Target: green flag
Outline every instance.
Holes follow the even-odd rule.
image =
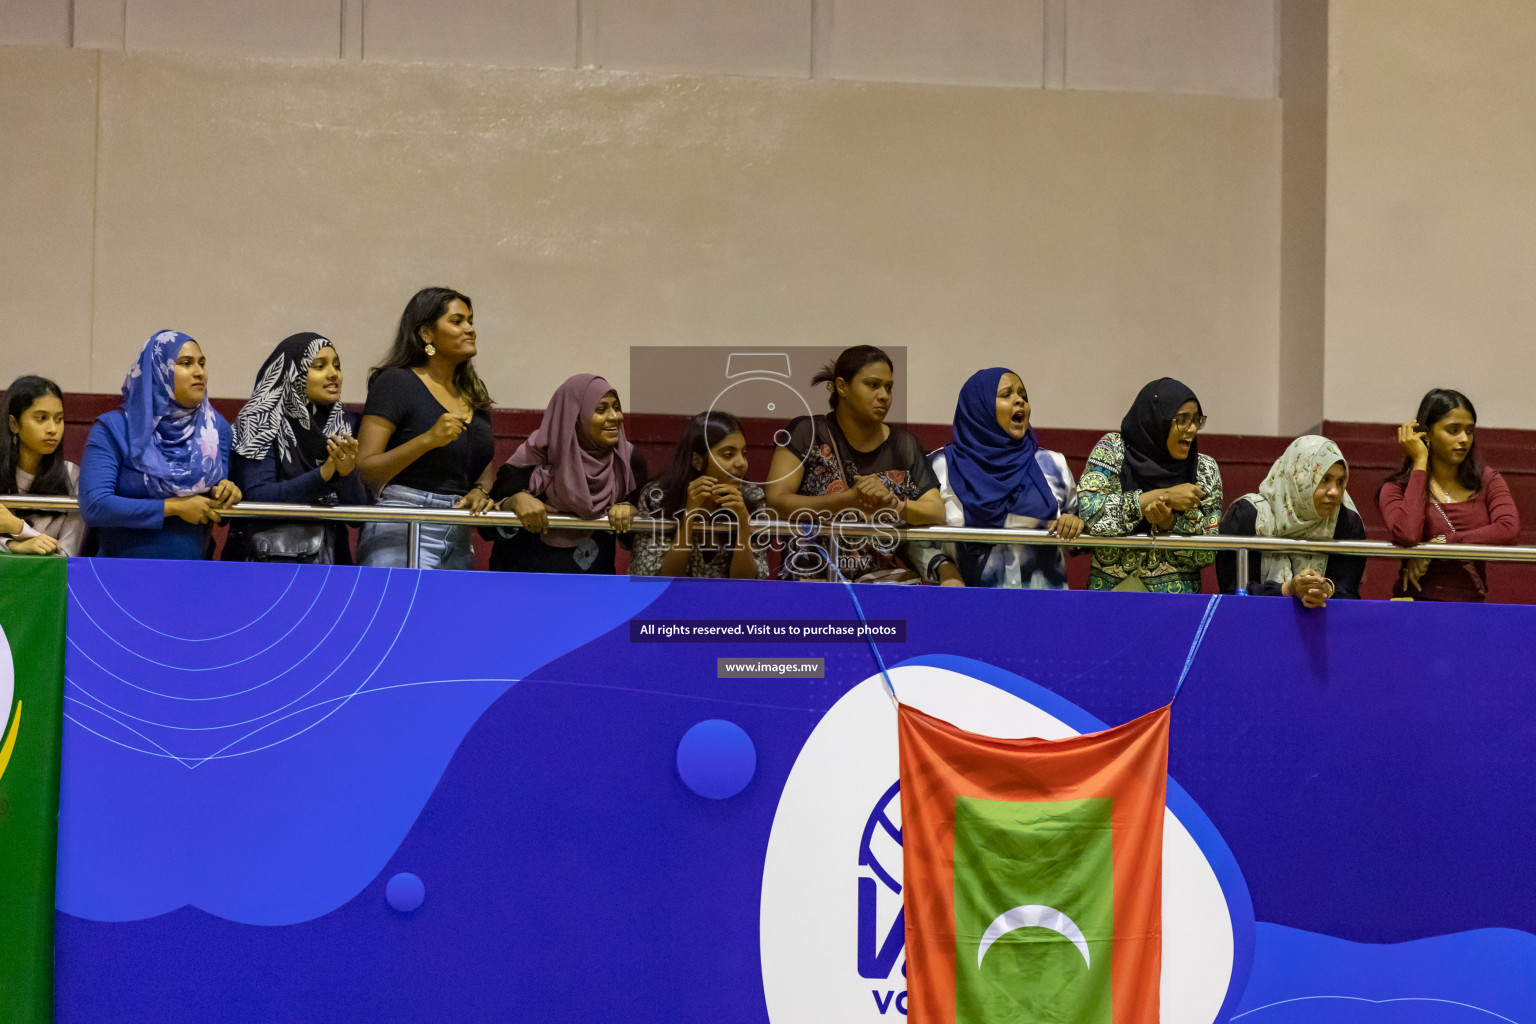
[[[52,1024],[52,967],[55,876],[67,571],[66,559],[55,556],[0,555],[0,712],[5,724],[0,739],[0,1004],[8,1024]]]
[[[1052,740],[1029,738],[1002,739],[977,735],[903,705],[898,709],[909,1022],[913,1024],[1146,1024],[1160,1013],[1162,846],[1169,707],[1101,732]]]
[[[1009,801],[956,796],[954,816],[955,1024],[1009,1021],[1057,1021],[1075,1024],[1112,1024],[1112,937],[1114,933],[1114,894],[1111,799],[1103,798],[1051,801]]]

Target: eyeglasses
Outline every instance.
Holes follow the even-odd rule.
[[[1203,429],[1207,422],[1207,416],[1203,414],[1192,414],[1182,413],[1175,416],[1172,421],[1174,427],[1182,431],[1187,431],[1192,427],[1197,430]]]

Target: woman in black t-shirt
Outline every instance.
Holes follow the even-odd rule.
[[[910,433],[884,423],[892,401],[894,382],[891,358],[874,346],[859,346],[842,351],[836,361],[823,368],[811,381],[828,385],[831,416],[800,417],[787,425],[788,441],[775,450],[765,491],[769,506],[781,517],[792,520],[840,518],[898,525],[928,525],[944,523],[944,509],[938,485],[921,445]],[[901,546],[893,533],[890,537],[840,539],[836,546],[840,574],[851,580],[916,582],[916,576],[903,568],[898,555]],[[785,548],[782,575],[793,580],[838,578],[826,563],[831,550],[825,539],[795,540]]]
[[[368,485],[377,492],[379,505],[438,509],[463,507],[478,513],[488,509],[494,443],[490,415],[491,399],[471,363],[477,347],[470,298],[448,288],[428,288],[416,293],[403,312],[391,351],[370,376],[368,395],[360,430],[358,463]],[[421,568],[472,569],[473,563],[470,527],[421,524],[418,564]],[[399,567],[407,565],[408,523],[366,523],[360,539],[359,560],[362,565]]]

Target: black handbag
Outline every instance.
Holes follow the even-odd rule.
[[[249,561],[301,564],[334,564],[334,557],[328,524],[321,522],[289,522],[270,525],[250,532],[248,539]]]

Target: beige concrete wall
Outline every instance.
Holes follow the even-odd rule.
[[[1243,96],[1274,96],[1276,91],[1276,0],[1060,0],[1066,7],[1065,46],[1066,87],[1076,89],[1105,89]]]
[[[720,0],[118,0],[0,0],[0,44],[36,44],[221,55],[484,64],[525,68],[570,68],[1157,92],[1272,98],[1275,94],[1275,0]]]
[[[1325,404],[1329,418],[1396,422],[1410,417],[1428,386],[1453,386],[1473,398],[1484,424],[1536,429],[1531,383],[1536,377],[1536,99],[1536,3],[1518,0],[1331,0],[1331,78],[1328,121],[1327,341]]]
[[[0,324],[0,389],[21,372],[43,373],[74,385],[89,384],[93,309],[93,262],[96,162],[97,53],[90,51],[20,47],[0,49]]]
[[[500,405],[538,407],[565,374],[588,369],[626,380],[629,345],[906,344],[912,359],[911,417],[946,421],[959,383],[974,368],[1002,361],[1027,374],[1041,422],[1088,429],[1115,425],[1138,385],[1164,372],[1186,377],[1223,431],[1273,432],[1276,420],[1279,105],[1275,101],[903,85],[179,57],[100,52],[98,118],[91,55],[59,50],[0,50],[0,135],[19,140],[37,197],[7,188],[7,200],[28,215],[0,220],[0,250],[25,273],[0,291],[0,318],[43,323],[72,357],[48,363],[70,390],[112,391],[148,333],[175,326],[207,342],[216,395],[243,395],[270,345],[294,330],[326,331],[345,348],[348,399],[363,396],[363,368],[381,354],[404,300],[420,285],[446,282],[475,296],[487,378]],[[8,370],[39,365],[31,340],[9,333],[0,350]],[[16,280],[51,281],[50,306],[42,312]],[[84,217],[95,209],[94,248]]]

